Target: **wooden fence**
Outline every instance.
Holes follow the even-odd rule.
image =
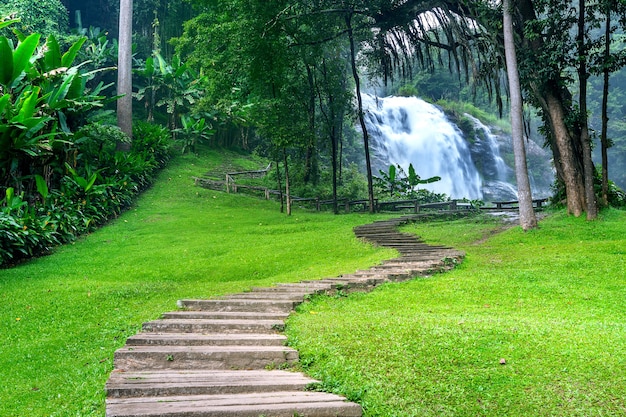
[[[225,181],[220,181],[194,177],[195,183],[200,186],[218,191],[225,191],[229,193],[245,193],[268,199],[285,199],[285,194],[280,191],[260,186],[237,184],[235,178],[243,175],[254,178],[258,178],[265,175],[271,168],[271,163],[265,170],[236,172],[226,174]],[[406,212],[419,213],[424,210],[453,211],[478,209],[468,202],[456,200],[432,203],[422,203],[414,199],[389,201],[381,201],[374,199],[374,212]],[[326,199],[290,196],[291,206],[295,204],[320,211],[333,206],[335,201]],[[366,199],[349,200],[344,198],[337,201],[338,206],[348,213],[355,211],[369,211],[370,201]],[[519,206],[519,201],[498,201],[491,203],[495,206],[485,206],[480,209],[493,210],[517,210]],[[540,210],[548,199],[533,199],[533,206]]]

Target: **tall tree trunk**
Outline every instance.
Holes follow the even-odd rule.
[[[117,93],[122,96],[117,100],[117,111],[118,125],[122,131],[132,138],[132,28],[133,6],[133,0],[120,0],[118,62],[118,68]],[[130,150],[130,143],[120,143],[117,147],[121,150]]]
[[[511,0],[503,0],[503,28],[506,64],[510,95],[512,134],[514,148],[515,168],[518,190],[519,207],[520,217],[520,225],[524,231],[537,227],[537,219],[533,208],[532,197],[526,159],[526,153],[524,143],[523,112],[521,91],[514,40],[512,17]]]
[[[307,78],[309,86],[309,101],[307,107],[307,111],[309,118],[308,123],[309,121],[310,138],[307,140],[306,149],[304,181],[306,183],[312,182],[313,184],[317,184],[318,180],[317,146],[316,141],[317,137],[315,133],[316,128],[315,123],[315,105],[316,97],[315,80],[312,69],[309,65],[306,65],[307,74]]]
[[[566,110],[566,101],[563,96],[562,79],[552,79],[546,81],[542,81],[540,86],[536,83],[529,86],[533,95],[540,104],[543,112],[547,119],[548,127],[552,135],[552,146],[554,161],[559,179],[563,181],[565,187],[568,213],[578,217],[585,211],[585,190],[583,178],[583,164],[578,151],[578,138],[573,137],[566,124],[565,120]],[[536,14],[532,0],[519,0],[518,6],[524,23],[537,20]],[[525,47],[533,51],[540,52],[543,48],[543,41],[540,36],[531,40],[525,39]],[[519,33],[522,38],[524,33]]]
[[[608,105],[609,83],[610,69],[608,64],[610,56],[611,12],[610,2],[607,2],[605,29],[605,43],[604,58],[603,81],[602,111],[601,144],[602,166],[602,204],[608,207],[608,149],[610,145],[608,138]]]
[[[369,213],[374,213],[374,198],[372,172],[369,148],[369,138],[367,129],[364,118],[359,76],[356,64],[356,55],[352,24],[351,20],[354,12],[350,11],[345,17],[350,45],[352,74],[355,82],[357,103],[358,104],[357,109],[359,121],[362,129],[364,146],[366,167],[368,187],[369,209]]]
[[[280,172],[280,164],[278,158],[275,162],[276,166],[276,176],[279,194],[280,202],[280,212],[283,213],[284,211],[284,197],[282,189],[282,182]]]
[[[586,13],[585,0],[579,0],[579,10],[578,33],[577,39],[578,45],[578,55],[579,63],[578,67],[579,85],[579,97],[581,140],[583,154],[584,182],[587,220],[593,220],[597,218],[597,205],[594,187],[595,170],[592,159],[591,140],[588,127],[587,102],[587,82],[588,78],[586,62],[587,58],[587,49],[585,39],[585,15]]]
[[[582,172],[583,168],[577,159],[573,139],[565,122],[565,113],[562,101],[551,91],[547,91],[544,95],[547,108],[545,109],[550,116],[551,129],[555,142],[560,160],[554,162],[561,165],[562,179],[565,185],[568,213],[578,217],[584,212],[585,206],[585,192]]]

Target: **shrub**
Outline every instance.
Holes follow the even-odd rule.
[[[75,157],[73,166],[67,163],[58,189],[48,191],[42,178],[39,199],[26,199],[23,193],[15,196],[13,188],[7,188],[5,197],[0,202],[0,266],[4,267],[15,264],[19,260],[44,254],[57,245],[73,241],[76,237],[89,232],[118,215],[130,206],[134,197],[153,182],[156,172],[166,164],[170,157],[171,142],[168,131],[160,126],[138,123],[134,133],[135,139],[129,153],[117,152],[115,147],[120,140],[130,140],[114,126],[93,124],[81,129],[74,144]]]

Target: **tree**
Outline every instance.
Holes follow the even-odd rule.
[[[362,100],[359,76],[356,64],[356,52],[354,36],[354,32],[352,24],[352,20],[354,15],[354,10],[348,9],[345,15],[346,26],[350,47],[350,61],[356,88],[357,110],[357,115],[362,131],[365,156],[367,181],[368,183],[368,188],[369,212],[373,214],[375,210],[373,184],[373,179],[370,154],[369,145],[369,136],[364,117]]]
[[[67,33],[69,29],[69,24],[68,11],[64,6],[60,0],[41,0],[37,1],[27,0],[4,0],[0,7],[0,16],[7,16],[11,15],[18,18],[19,22],[13,27],[25,33],[39,33],[44,37],[53,34],[57,35]]]
[[[557,176],[565,188],[568,212],[579,217],[588,207],[584,179],[589,173],[589,167],[585,170],[584,145],[580,129],[574,124],[580,119],[569,117],[578,113],[573,102],[568,75],[574,72],[580,59],[587,59],[577,52],[576,43],[570,34],[575,27],[578,19],[570,0],[520,0],[517,4],[521,24],[516,26],[522,88],[530,99],[530,103],[539,109],[545,124],[545,133],[552,148]],[[502,29],[498,23],[502,20],[492,2],[446,2],[447,8],[421,0],[408,0],[380,10],[369,10],[378,27],[376,55],[386,74],[403,65],[404,61],[397,51],[402,50],[405,56],[415,56],[418,61],[433,62],[433,50],[446,51],[466,68],[476,69],[472,75],[478,78],[490,79],[498,97],[497,78],[501,60],[498,50],[501,40],[498,35]],[[478,62],[469,63],[471,58]]]
[[[537,221],[533,207],[530,185],[526,160],[526,156],[523,133],[523,114],[521,90],[518,71],[513,28],[513,22],[511,0],[504,0],[502,5],[503,9],[503,28],[505,55],[508,80],[509,84],[511,125],[512,129],[512,138],[514,146],[515,170],[518,188],[518,192],[520,219],[520,225],[524,231],[537,227]]]
[[[132,138],[132,20],[133,0],[120,0],[119,27],[118,77],[117,93],[121,96],[118,100],[117,107],[118,126],[128,137]],[[120,144],[120,150],[130,150],[130,144],[124,142]]]

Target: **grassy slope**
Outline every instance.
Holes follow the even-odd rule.
[[[58,249],[54,255],[41,258],[9,270],[0,271],[0,416],[104,416],[104,384],[112,367],[113,351],[124,344],[125,339],[138,331],[142,322],[156,318],[163,312],[176,309],[176,299],[188,297],[206,297],[245,290],[251,286],[333,276],[371,265],[392,256],[392,252],[372,248],[357,241],[351,232],[352,226],[370,221],[372,217],[362,215],[336,216],[298,211],[290,218],[279,213],[277,204],[243,196],[235,196],[194,187],[191,178],[224,163],[215,152],[201,158],[187,156],[176,159],[162,175],[156,185],[141,197],[134,208],[106,227],[72,245]]]
[[[526,234],[516,227],[475,244],[489,228],[482,224],[453,223],[416,225],[407,228],[432,242],[451,244],[468,252],[465,262],[452,273],[386,286],[366,295],[356,295],[338,300],[322,298],[301,308],[301,313],[289,319],[288,333],[300,351],[303,364],[313,376],[324,379],[326,386],[359,400],[365,407],[367,416],[611,416],[626,415],[626,241],[626,212],[608,211],[597,221],[592,223],[558,214],[542,222],[541,229]]]

